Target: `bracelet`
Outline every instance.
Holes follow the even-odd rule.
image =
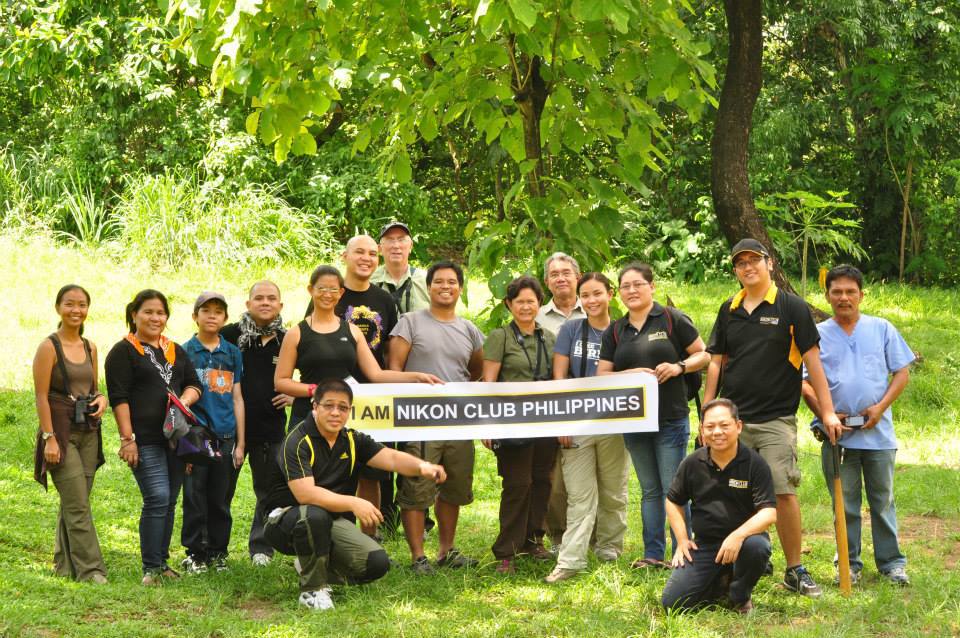
[[[133,440],[129,440],[125,443],[121,444],[120,449],[122,449],[129,446],[134,444],[136,442]]]

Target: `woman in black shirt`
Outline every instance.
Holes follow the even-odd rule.
[[[652,269],[646,264],[630,263],[619,274],[619,292],[629,315],[609,325],[602,338],[598,375],[620,372],[645,372],[655,375],[658,381],[659,431],[652,433],[628,433],[623,436],[642,489],[641,514],[643,529],[644,556],[633,563],[633,567],[668,567],[664,561],[666,548],[665,531],[665,497],[677,468],[685,455],[689,437],[689,410],[683,374],[703,369],[710,362],[704,344],[690,318],[674,308],[665,308],[653,300],[654,286]]]
[[[130,333],[113,347],[106,358],[105,369],[109,399],[115,415],[121,441],[119,455],[132,469],[143,498],[139,529],[144,586],[157,584],[161,576],[175,578],[179,575],[167,564],[176,503],[183,480],[184,467],[171,448],[162,431],[167,403],[168,387],[188,407],[200,398],[201,385],[185,351],[162,334],[169,316],[169,307],[166,297],[157,290],[142,290],[127,307],[126,312]]]

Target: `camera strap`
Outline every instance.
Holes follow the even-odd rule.
[[[57,359],[57,365],[60,371],[64,385],[63,390],[63,394],[73,401],[77,398],[73,396],[70,390],[71,387],[70,380],[65,363],[65,357],[59,337],[55,333],[48,336],[54,347]],[[81,337],[87,358],[87,362],[92,366],[92,355],[89,343],[86,338]],[[96,384],[96,378],[93,383]],[[91,391],[95,390],[92,387]]]
[[[526,356],[530,370],[533,376],[533,380],[539,380],[541,360],[542,354],[546,349],[541,328],[535,328],[534,332],[537,338],[536,367],[534,364],[524,344],[524,338],[515,322],[511,322],[510,325],[517,343]]]

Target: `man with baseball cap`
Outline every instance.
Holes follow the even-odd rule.
[[[383,265],[377,268],[369,280],[372,284],[389,292],[397,305],[398,313],[402,315],[408,312],[430,308],[430,298],[424,271],[416,269],[409,264],[409,258],[413,245],[413,240],[408,226],[404,222],[392,221],[385,225],[378,236],[380,252],[384,260]]]
[[[809,382],[819,402],[823,423],[833,439],[842,429],[835,411],[819,355],[819,333],[806,303],[797,296],[778,289],[771,279],[773,261],[767,248],[756,239],[748,238],[736,243],[731,254],[735,274],[743,288],[720,306],[707,349],[711,356],[703,397],[704,405],[721,395],[737,404],[744,425],[740,441],[761,455],[771,468],[777,505],[777,531],[786,561],[784,586],[805,596],[818,597],[822,591],[801,563],[802,530],[800,508],[796,493],[801,478],[797,462],[797,436],[796,413],[801,396],[802,366],[806,366]]]

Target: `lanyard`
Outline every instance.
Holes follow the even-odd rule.
[[[514,321],[510,325],[517,342],[527,359],[530,370],[533,376],[533,380],[540,380],[540,373],[541,355],[545,349],[544,339],[542,332],[539,328],[535,329],[535,333],[537,340],[536,365],[535,367],[524,344],[524,338]]]

